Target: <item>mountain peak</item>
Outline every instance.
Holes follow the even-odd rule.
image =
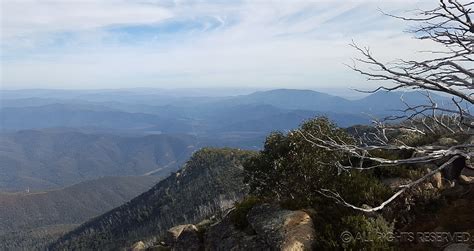
[[[326,93],[325,93],[307,89],[290,89],[283,88],[279,89],[275,89],[271,90],[254,92],[253,94],[249,94],[251,95],[256,94],[267,95],[271,94],[288,95],[319,95],[335,97],[337,97]]]

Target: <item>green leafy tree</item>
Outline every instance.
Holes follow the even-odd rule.
[[[316,228],[318,238],[316,246],[319,249],[335,249],[339,248],[358,249],[363,245],[367,248],[375,248],[388,247],[390,243],[384,240],[361,242],[356,239],[344,242],[339,236],[345,231],[357,231],[363,233],[364,238],[372,238],[378,233],[386,235],[392,231],[392,226],[381,218],[376,221],[367,216],[343,206],[334,203],[333,199],[327,197],[325,193],[321,192],[326,190],[337,191],[350,203],[358,203],[363,200],[378,203],[389,194],[389,189],[380,183],[371,173],[358,170],[342,171],[334,163],[348,161],[348,155],[338,151],[315,146],[307,140],[305,135],[312,135],[316,137],[330,136],[338,141],[338,143],[353,144],[355,140],[343,130],[337,127],[325,117],[310,120],[302,124],[301,128],[291,131],[287,135],[279,132],[270,134],[267,138],[263,150],[256,156],[250,158],[244,165],[246,175],[245,180],[249,185],[251,194],[264,201],[277,202],[284,207],[291,209],[310,209]],[[239,220],[240,225],[245,225],[245,221]],[[248,206],[248,202],[237,206]],[[251,202],[256,201],[254,196]]]
[[[250,158],[244,165],[246,172],[245,182],[249,184],[251,194],[265,198],[269,198],[294,207],[315,207],[326,199],[320,191],[327,190],[336,190],[345,195],[350,195],[347,200],[356,201],[363,199],[371,201],[376,201],[386,193],[386,188],[376,180],[371,178],[369,173],[362,173],[358,171],[349,172],[340,170],[334,163],[342,161],[349,161],[347,154],[315,146],[305,139],[305,135],[312,135],[318,137],[329,135],[340,143],[353,144],[354,139],[343,130],[337,127],[326,118],[322,117],[303,122],[301,128],[291,131],[286,135],[280,132],[273,133],[268,136],[263,149],[258,156]]]

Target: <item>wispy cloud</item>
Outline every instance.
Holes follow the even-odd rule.
[[[406,27],[402,22],[383,16],[376,8],[397,12],[431,4],[423,1],[415,4],[411,1],[273,1],[176,1],[82,0],[76,1],[4,0],[2,4],[2,85],[6,88],[52,87],[57,88],[89,88],[147,86],[165,87],[214,86],[294,87],[316,88],[327,86],[355,86],[364,82],[342,65],[355,54],[347,45],[353,39],[362,44],[371,45],[382,58],[406,56],[413,57],[412,52],[431,45],[414,41],[401,31]]]

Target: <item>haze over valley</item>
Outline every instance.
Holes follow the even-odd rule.
[[[108,176],[151,175],[163,177],[176,170],[198,149],[205,146],[228,147],[257,150],[261,149],[266,135],[273,131],[285,132],[298,127],[303,121],[318,116],[325,116],[341,127],[370,124],[373,118],[381,118],[405,107],[400,100],[402,93],[376,93],[357,100],[350,100],[324,93],[308,90],[281,89],[255,92],[241,95],[223,95],[205,96],[205,89],[197,95],[185,90],[166,93],[159,90],[126,90],[85,91],[37,90],[2,91],[2,104],[0,112],[2,135],[0,143],[0,168],[5,174],[0,181],[0,189],[4,191],[18,191],[60,188],[98,177]],[[413,104],[423,103],[426,98],[422,93],[403,93],[403,99]],[[433,98],[443,101],[441,96]]]

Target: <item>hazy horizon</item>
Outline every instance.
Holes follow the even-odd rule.
[[[400,57],[411,58],[421,58],[423,54],[413,52],[435,48],[432,43],[412,40],[411,35],[402,32],[408,28],[407,23],[385,16],[380,10],[395,14],[405,14],[407,1],[383,1],[377,0],[345,1],[238,1],[227,3],[212,1],[142,1],[106,0],[96,1],[84,0],[71,2],[22,0],[18,1],[6,0],[1,3],[2,18],[1,27],[1,89],[108,89],[142,87],[165,88],[211,88],[228,87],[273,89],[278,88],[310,89],[372,87],[360,76],[346,67],[357,54],[349,45],[353,40],[363,46],[370,46],[381,60]],[[431,6],[431,1],[423,0],[410,3],[413,8]],[[389,50],[385,48],[401,48],[397,50]]]
[[[46,92],[50,91],[55,92],[85,92],[89,93],[112,92],[120,91],[127,92],[138,92],[151,91],[150,95],[162,94],[164,95],[171,94],[183,96],[232,96],[245,95],[257,92],[276,90],[305,90],[318,92],[349,99],[357,99],[365,97],[369,95],[369,93],[362,92],[347,88],[252,88],[230,87],[183,87],[177,88],[155,87],[127,87],[123,88],[109,88],[103,89],[99,88],[93,89],[80,88],[75,89],[45,88],[31,88],[9,89],[1,89],[0,93],[5,92]]]

